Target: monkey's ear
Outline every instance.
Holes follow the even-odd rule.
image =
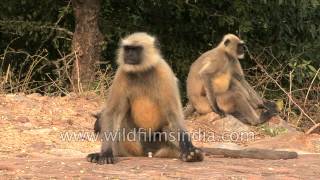
[[[227,39],[224,41],[224,45],[227,46],[229,45],[231,41],[229,40],[231,39]]]
[[[160,43],[158,39],[156,39],[155,38],[154,43],[155,48],[159,49],[160,51]]]

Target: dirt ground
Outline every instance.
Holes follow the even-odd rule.
[[[313,154],[299,155],[299,159],[283,160],[232,159],[219,157],[206,156],[204,162],[190,163],[184,163],[177,159],[135,158],[131,157],[119,158],[119,162],[114,165],[99,165],[87,162],[85,158],[88,153],[99,151],[100,143],[91,139],[94,120],[91,114],[99,111],[103,104],[103,99],[93,94],[82,96],[71,95],[64,97],[49,97],[36,94],[28,95],[19,94],[17,95],[9,94],[0,96],[0,177],[6,179],[102,179],[185,179],[320,179],[320,155]],[[187,120],[187,128],[192,129],[199,126],[199,122],[209,130],[211,126],[200,121]],[[194,142],[198,147],[212,146],[209,142]],[[257,133],[255,141],[268,139],[268,137]],[[249,145],[256,142],[236,142],[236,144]],[[297,146],[304,146],[289,140],[284,140]],[[319,139],[317,135],[312,138]]]

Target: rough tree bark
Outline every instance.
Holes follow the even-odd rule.
[[[96,63],[100,60],[102,47],[100,46],[103,41],[103,36],[99,29],[98,24],[98,19],[101,0],[72,0],[72,4],[76,23],[75,31],[73,37],[72,43],[72,47],[76,57],[74,63],[72,71],[72,86],[74,92],[82,92],[90,89],[91,84],[95,78]]]

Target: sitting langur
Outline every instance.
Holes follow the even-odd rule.
[[[183,121],[184,120],[176,78],[171,69],[162,57],[155,37],[153,37],[145,33],[135,33],[128,36],[121,41],[119,49],[117,62],[119,66],[114,79],[106,102],[106,106],[98,116],[95,125],[95,132],[102,134],[102,143],[101,152],[89,154],[86,159],[91,162],[96,162],[100,164],[109,164],[114,162],[116,156],[145,156],[152,151],[154,157],[179,157],[185,162],[203,161],[203,155],[201,150],[193,146],[189,136],[186,132]],[[170,134],[172,141],[161,139],[162,135],[151,137],[137,138],[129,141],[126,137],[113,141],[104,137],[106,133],[121,131],[125,131],[124,137],[130,132],[139,133],[133,130],[141,128],[153,132],[159,132],[163,134]],[[147,132],[144,136],[148,136]]]
[[[297,152],[291,151],[281,151],[277,150],[259,149],[255,148],[235,149],[215,148],[204,148],[202,149],[206,154],[211,155],[217,155],[226,157],[237,158],[243,158],[264,159],[270,159],[274,160],[283,159],[290,159],[297,158],[298,156]],[[100,123],[101,113],[98,114],[94,115],[93,115],[96,119],[95,123],[94,124],[94,132],[96,133],[100,133],[101,129]],[[88,160],[89,158],[89,161],[97,161],[92,159],[89,154]],[[171,151],[167,149],[163,149],[162,152],[166,152],[165,151],[169,152]],[[170,157],[166,155],[162,157]],[[170,156],[173,157],[175,156]]]
[[[213,111],[222,116],[226,114],[231,114],[243,122],[255,125],[266,121],[277,114],[277,109],[275,104],[271,102],[262,100],[262,99],[249,84],[245,79],[239,60],[244,57],[244,42],[236,36],[232,34],[227,34],[217,47],[203,54],[192,64],[187,80],[187,94],[192,107],[200,114],[205,114]]]

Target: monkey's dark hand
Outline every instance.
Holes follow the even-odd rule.
[[[196,162],[203,161],[204,157],[202,150],[198,148],[192,146],[187,149],[182,149],[181,152],[181,160],[187,162]]]
[[[258,104],[257,107],[259,109],[266,109],[266,106],[263,104]]]
[[[94,153],[88,154],[87,159],[87,161],[94,163],[101,164],[101,165],[104,164],[114,164],[115,162],[115,158],[114,158],[112,150],[107,150],[106,152],[102,153]]]
[[[203,151],[198,148],[195,147],[192,143],[190,137],[186,132],[182,132],[180,135],[180,142],[179,142],[181,154],[180,155],[182,161],[189,162],[195,162],[202,161],[204,157],[202,152]]]
[[[280,110],[275,102],[267,100],[265,102],[264,100],[264,105],[268,111],[269,111],[274,114],[278,114],[280,111]]]

